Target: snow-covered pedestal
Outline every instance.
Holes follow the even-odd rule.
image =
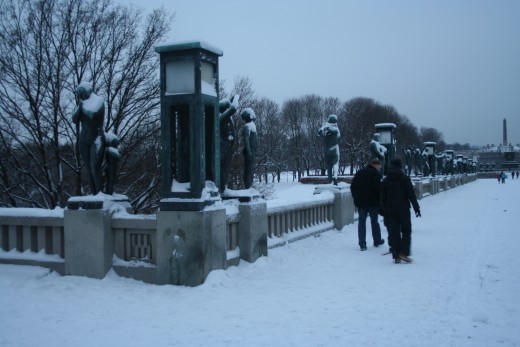
[[[106,274],[112,266],[113,246],[113,234],[110,225],[110,210],[102,208],[100,209],[92,209],[64,210],[64,216],[65,262],[65,274],[70,275],[85,276],[100,279],[104,278]]]
[[[225,207],[212,206],[200,211],[160,211],[157,215],[157,284],[174,284],[192,286],[197,286],[204,282],[210,271],[218,269],[225,269],[227,265],[226,220]]]
[[[238,236],[240,252],[240,258],[249,262],[253,262],[262,256],[267,256],[267,243],[268,227],[267,204],[263,199],[259,199],[244,203],[239,204],[240,221],[238,230],[239,236]]]
[[[111,214],[124,208],[128,213],[131,209],[128,197],[124,195],[108,195],[99,193],[95,195],[71,197],[67,203],[67,208],[64,212],[64,242],[66,251],[65,262],[65,274],[91,277],[100,279],[104,277],[111,267],[114,247],[113,242],[113,233],[111,229]]]
[[[125,195],[118,194],[108,195],[101,192],[95,195],[81,196],[75,196],[70,198],[67,202],[67,207],[69,210],[88,209],[86,210],[97,209],[109,209],[114,208],[116,204],[125,209],[129,213],[133,212],[131,207],[129,198]]]

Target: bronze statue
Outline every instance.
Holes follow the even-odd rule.
[[[76,94],[80,100],[78,105],[72,116],[72,121],[76,124],[81,124],[81,128],[79,136],[79,146],[81,157],[85,165],[90,182],[92,193],[95,194],[103,190],[103,179],[102,166],[106,143],[105,134],[103,130],[104,116],[104,99],[93,92],[92,84],[88,82],[81,82],[76,89]]]
[[[403,150],[405,158],[406,167],[405,168],[405,172],[409,177],[411,174],[411,169],[412,171],[411,165],[412,151],[411,147],[410,147],[403,149]]]
[[[424,147],[424,148],[421,154],[422,158],[423,168],[423,176],[429,176],[431,173],[430,161],[429,158],[430,158],[429,149],[428,147]]]
[[[414,170],[415,176],[422,174],[422,158],[420,149],[417,147],[413,150],[414,162]]]
[[[233,147],[236,139],[235,128],[232,116],[236,113],[238,106],[239,95],[235,95],[231,100],[227,99],[224,99],[219,102],[219,110],[220,114],[219,119],[220,141],[220,191],[223,192],[227,186],[229,169],[232,161],[233,153]]]
[[[111,133],[105,133],[106,143],[106,169],[105,167],[106,186],[105,193],[111,195],[113,194],[116,180],[117,169],[120,157],[119,152],[117,148],[119,144],[119,138],[115,134]]]
[[[329,183],[338,184],[337,177],[338,177],[339,161],[339,145],[340,133],[339,129],[337,125],[337,115],[330,115],[326,124],[323,125],[318,131],[317,135],[323,138],[323,146],[325,162],[328,176]]]
[[[251,108],[246,108],[241,112],[241,117],[245,124],[243,129],[244,147],[243,151],[244,159],[244,186],[246,190],[252,187],[253,179],[253,167],[256,155],[258,143],[257,133],[256,126],[254,122],[256,116],[254,112]]]

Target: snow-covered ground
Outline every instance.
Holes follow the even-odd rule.
[[[506,184],[498,184],[496,180],[481,180],[420,200],[423,218],[413,219],[412,264],[394,264],[389,255],[382,256],[388,247],[372,248],[360,253],[357,244],[357,223],[273,250],[253,264],[242,262],[239,266],[212,272],[204,284],[196,288],[151,285],[119,277],[112,271],[102,280],[70,276],[62,277],[43,268],[6,265],[0,265],[0,346],[329,346],[520,346],[520,274],[517,249],[520,244],[519,216],[520,180],[507,179]],[[280,199],[297,199],[313,190],[297,184],[285,183],[276,188]]]

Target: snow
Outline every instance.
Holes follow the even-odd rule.
[[[8,208],[0,208],[0,216],[9,217],[29,217],[27,216],[34,217],[59,217],[63,218],[64,214],[64,208],[57,207],[52,210],[37,208],[18,208],[14,209]]]
[[[101,97],[93,93],[91,93],[89,98],[87,99],[82,101],[82,107],[85,115],[92,117],[101,109],[104,108],[104,99]]]
[[[214,84],[209,83],[205,81],[201,81],[201,93],[207,95],[211,96],[218,97],[216,90],[216,88]]]
[[[33,252],[29,250],[23,251],[25,252],[20,252],[15,249],[9,251],[5,251],[0,248],[0,259],[17,259],[26,260],[43,261],[47,262],[51,261],[58,262],[64,262],[63,258],[56,254],[46,254],[44,248],[38,252]]]
[[[0,265],[0,345],[5,347],[42,346],[395,346],[516,346],[520,344],[520,331],[517,326],[520,319],[520,272],[516,259],[520,242],[518,207],[520,180],[508,180],[505,185],[490,179],[476,181],[420,200],[423,218],[413,218],[412,264],[393,264],[385,246],[360,252],[357,245],[357,223],[269,250],[269,255],[251,264],[243,261],[237,266],[211,272],[204,284],[194,288],[168,285],[158,286],[119,277],[111,270],[103,280],[72,276],[62,276],[41,267]],[[314,185],[275,184],[277,197],[289,202],[302,201],[314,192]]]
[[[378,141],[372,140],[371,139],[371,144],[376,144],[376,148],[381,154],[385,155],[387,151],[387,148],[379,143]]]
[[[248,133],[256,133],[257,131],[256,126],[254,122],[249,122],[244,124],[244,127]]]

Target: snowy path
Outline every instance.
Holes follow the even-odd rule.
[[[0,346],[400,346],[520,346],[520,295],[520,281],[517,251],[520,244],[519,215],[520,180],[508,180],[504,186],[493,180],[479,180],[420,201],[423,217],[413,220],[412,264],[393,264],[390,256],[380,256],[388,247],[359,252],[357,245],[357,224],[272,250],[269,255],[253,264],[242,262],[240,266],[212,273],[205,284],[196,288],[149,285],[119,277],[111,273],[102,281],[69,276],[60,277],[40,268],[0,265]]]

